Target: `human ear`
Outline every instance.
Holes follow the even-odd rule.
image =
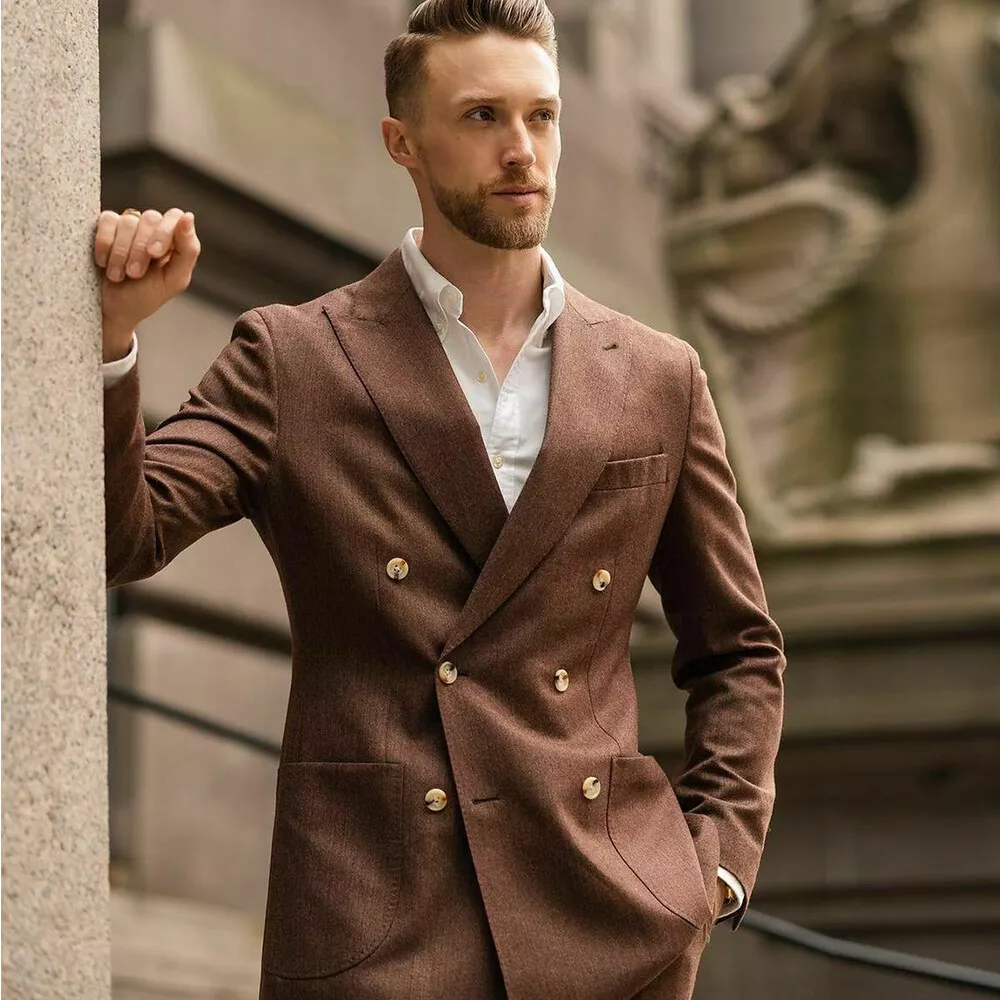
[[[384,145],[391,158],[398,164],[405,167],[412,167],[416,165],[417,157],[416,145],[408,131],[407,125],[399,119],[387,117],[381,120],[381,127]]]

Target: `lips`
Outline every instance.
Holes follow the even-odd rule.
[[[526,189],[504,189],[493,192],[494,196],[501,198],[509,204],[514,206],[529,207],[533,205],[536,195],[540,197],[540,189]]]

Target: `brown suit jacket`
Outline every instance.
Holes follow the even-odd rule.
[[[495,949],[509,998],[596,1000],[631,996],[668,966],[714,920],[716,869],[721,862],[752,891],[774,798],[773,769],[782,718],[783,642],[767,608],[715,411],[694,350],[567,289],[567,308],[553,326],[550,404],[544,444],[516,505],[508,515],[472,413],[396,251],[365,279],[298,306],[272,305],[239,316],[230,342],[180,409],[144,436],[137,369],[105,392],[108,584],[115,586],[154,574],[202,533],[250,517],[281,574],[294,643],[291,686],[280,764],[262,962],[262,998],[486,996],[470,965],[486,938]],[[679,641],[671,677],[687,694],[686,769],[673,787],[654,758],[640,754],[629,643],[633,614],[648,573]],[[432,812],[424,794],[435,787],[447,794],[445,808]],[[407,575],[391,579],[386,564],[401,556]],[[596,798],[582,793],[588,776],[601,783]],[[446,660],[458,677],[447,684],[437,669]],[[593,583],[599,568],[612,575],[604,590]],[[560,668],[571,680],[564,692],[553,683]]]

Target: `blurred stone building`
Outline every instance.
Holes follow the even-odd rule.
[[[1000,707],[994,680],[1000,612],[996,526],[984,517],[976,530],[936,530],[904,541],[819,536],[794,543],[768,532],[767,502],[749,511],[762,526],[758,548],[773,608],[789,639],[788,710],[774,822],[754,906],[832,933],[986,967],[1000,927],[1000,771],[997,753]],[[382,54],[413,6],[405,0],[299,0],[203,4],[185,0],[101,0],[102,202],[107,208],[179,206],[195,212],[203,249],[193,285],[140,329],[143,406],[150,425],[176,409],[229,338],[235,315],[258,304],[301,301],[366,274],[420,218],[409,180],[381,148]],[[559,24],[564,108],[559,197],[547,246],[568,280],[596,298],[653,326],[686,336],[691,274],[671,268],[666,240],[679,167],[692,136],[710,127],[713,91],[723,79],[772,67],[805,32],[812,10],[803,0],[550,0]],[[274,799],[275,758],[115,700],[110,705],[113,980],[116,1000],[156,1000],[177,995],[255,997]],[[203,538],[155,578],[111,595],[109,672],[112,684],[278,744],[290,680],[287,620],[277,573],[246,521]],[[699,997],[947,997],[949,991],[811,957],[764,940],[746,925],[737,936],[720,927],[705,958]],[[652,594],[646,594],[636,626],[634,654],[644,749],[675,770],[683,741],[683,697],[669,682],[670,639]],[[737,410],[726,428],[738,462],[749,467],[760,418]],[[337,580],[330,578],[330,613],[337,613]]]

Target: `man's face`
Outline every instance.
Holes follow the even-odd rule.
[[[536,42],[492,34],[435,41],[426,54],[426,86],[418,96],[422,111],[415,133],[421,175],[438,210],[461,232],[478,243],[507,251],[538,246],[546,237],[556,189],[556,172],[560,155],[558,72],[552,60]]]

